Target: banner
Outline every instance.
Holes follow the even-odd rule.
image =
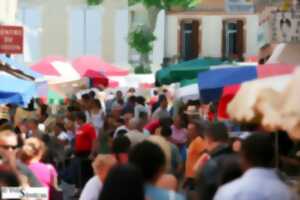
[[[299,43],[300,41],[300,11],[290,11],[288,12],[273,12],[271,26],[272,37],[272,41],[278,43]]]
[[[23,52],[23,38],[24,34],[23,27],[19,26],[2,26],[1,24],[0,29],[0,54],[22,54]]]

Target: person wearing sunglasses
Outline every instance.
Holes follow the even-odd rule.
[[[1,163],[9,165],[16,173],[19,177],[23,183],[24,185],[28,185],[32,187],[39,187],[43,186],[41,184],[30,169],[24,164],[19,160],[18,160],[16,156],[18,148],[17,136],[15,132],[14,133],[12,127],[6,124],[5,124],[1,126],[0,127],[0,161]]]

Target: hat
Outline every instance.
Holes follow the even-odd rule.
[[[189,105],[191,106],[188,106],[186,112],[185,110],[185,114],[190,115],[200,115],[200,113],[198,109],[197,110],[197,106],[193,105]]]

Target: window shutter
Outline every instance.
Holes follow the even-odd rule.
[[[226,55],[227,57],[226,52],[226,29],[227,21],[225,20],[223,20],[222,25],[223,23],[222,28],[222,55],[223,59],[226,59]]]
[[[238,20],[237,23],[237,44],[236,42],[238,54],[237,56],[239,59],[243,58],[244,50],[244,22],[242,20]]]
[[[192,57],[194,58],[198,58],[199,56],[199,21],[197,20],[193,20],[192,23],[192,51],[193,49],[192,53]]]

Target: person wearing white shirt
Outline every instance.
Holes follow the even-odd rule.
[[[289,188],[279,177],[276,172],[273,168],[274,154],[274,146],[272,140],[270,136],[263,133],[258,133],[248,137],[242,144],[241,153],[241,165],[245,172],[243,176],[231,182],[220,187],[215,196],[213,200],[297,200],[296,194],[293,193]]]
[[[90,116],[90,121],[96,130],[97,136],[98,136],[100,131],[103,127],[104,123],[104,112],[103,112],[101,103],[98,99],[94,99],[92,100]]]
[[[90,179],[89,180],[84,187],[81,193],[79,200],[98,200],[99,196],[100,196],[103,185],[108,173],[113,166],[116,165],[117,161],[115,157],[112,155],[101,155],[101,154],[97,156],[92,165],[95,173],[95,176]]]

